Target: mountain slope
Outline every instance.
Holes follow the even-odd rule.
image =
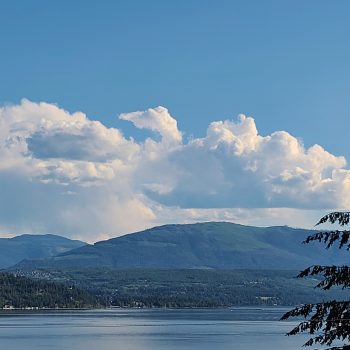
[[[24,261],[15,268],[56,267],[54,268],[73,267],[163,268],[202,268],[225,269],[300,269],[313,264],[338,264],[347,263],[348,253],[334,249],[326,252],[322,244],[303,245],[301,243],[311,231],[286,227],[271,227],[263,228],[239,225],[225,222],[209,222],[204,223],[181,225],[166,225],[112,239],[81,247],[42,261]]]
[[[86,243],[80,241],[68,239],[60,236],[48,234],[44,235],[32,235],[27,234],[11,238],[0,238],[0,268],[6,268],[18,263],[24,259],[42,259],[57,255],[82,246],[86,245]]]

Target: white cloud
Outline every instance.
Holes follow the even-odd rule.
[[[265,137],[258,135],[254,119],[241,116],[238,122],[228,121],[211,123],[205,138],[194,140],[180,149],[173,151],[168,157],[177,168],[176,185],[172,191],[164,195],[155,194],[153,198],[167,205],[179,205],[185,207],[201,207],[205,208],[222,207],[268,207],[319,208],[350,207],[349,186],[350,182],[349,171],[345,169],[346,163],[344,157],[337,157],[329,153],[317,144],[306,150],[301,141],[284,131],[279,131]]]
[[[184,142],[176,121],[163,106],[145,111],[122,114],[120,118],[131,122],[138,128],[145,128],[160,134],[161,140],[149,138],[142,142],[126,139],[120,130],[106,127],[101,122],[89,120],[84,113],[70,113],[52,104],[31,102],[23,99],[20,105],[0,107],[0,225],[2,232],[49,232],[70,235],[92,241],[102,237],[113,236],[164,223],[221,220],[235,221],[247,224],[285,224],[306,225],[311,212],[303,209],[319,210],[350,207],[350,174],[344,158],[334,156],[318,145],[305,149],[301,141],[285,131],[278,131],[267,136],[259,135],[254,119],[240,115],[237,121],[230,120],[213,122],[209,125],[206,136]]]
[[[169,146],[175,144],[181,143],[182,139],[182,135],[177,126],[177,121],[171,116],[166,108],[160,106],[155,108],[151,108],[145,111],[140,111],[129,113],[124,113],[119,116],[120,119],[132,122],[137,128],[143,129],[147,129],[158,132],[162,138],[162,142]]]

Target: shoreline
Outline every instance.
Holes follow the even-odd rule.
[[[8,314],[21,312],[26,313],[64,312],[66,311],[68,312],[77,311],[75,312],[84,311],[115,311],[119,310],[136,311],[148,311],[155,310],[153,311],[168,310],[189,310],[204,310],[208,311],[217,310],[227,310],[231,309],[240,310],[277,310],[279,309],[288,310],[294,307],[289,306],[258,306],[252,305],[250,306],[236,306],[214,307],[180,307],[176,308],[174,307],[113,307],[115,306],[109,307],[87,308],[20,308],[4,309],[0,309],[0,314]]]

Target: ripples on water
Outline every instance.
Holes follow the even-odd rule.
[[[13,311],[0,314],[0,339],[1,349],[20,350],[35,350],[40,349],[61,350],[65,349],[76,350],[170,350],[176,349],[193,350],[233,350],[271,350],[275,349],[292,350],[299,349],[305,340],[303,336],[285,337],[285,333],[292,328],[295,322],[279,322],[280,316],[287,310],[278,308],[270,309],[242,308],[230,309],[206,309],[166,310],[162,309],[144,310],[114,309],[110,310],[76,311],[19,312]]]

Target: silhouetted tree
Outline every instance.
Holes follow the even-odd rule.
[[[313,304],[306,304],[295,308],[282,316],[282,321],[293,317],[298,317],[302,316],[305,320],[301,322],[293,329],[287,335],[293,335],[304,332],[310,333],[311,337],[303,346],[307,346],[319,345],[330,346],[336,341],[340,341],[343,344],[327,348],[333,350],[350,350],[350,345],[346,343],[350,341],[350,300],[341,301],[334,300]],[[350,287],[350,266],[328,266],[314,265],[301,272],[298,277],[303,277],[319,275],[323,277],[316,287],[327,290],[334,286],[340,286],[344,289]],[[350,251],[350,231],[346,230],[331,230],[327,231],[321,231],[307,237],[303,243],[309,243],[314,241],[323,242],[328,250],[335,243],[339,244],[339,249],[344,248]],[[328,222],[332,224],[339,223],[342,227],[348,225],[350,220],[350,212],[333,212],[321,218],[317,225]]]

